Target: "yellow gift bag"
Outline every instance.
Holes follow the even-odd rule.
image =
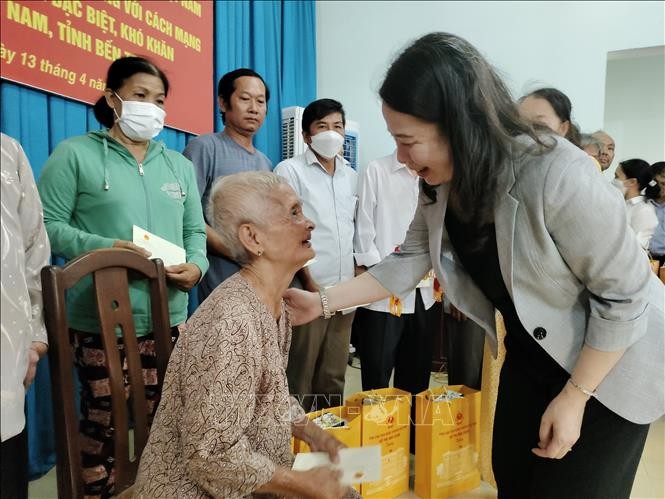
[[[461,385],[436,387],[416,395],[416,424],[415,493],[424,498],[446,498],[480,486],[480,473],[478,465],[480,434],[480,392]]]
[[[408,491],[409,473],[409,425],[411,401],[411,395],[407,392],[393,388],[386,388],[361,392],[350,397],[346,402],[347,409],[349,414],[357,414],[361,416],[361,446],[381,445],[382,461],[382,480],[361,484],[361,492],[363,498],[392,498]]]

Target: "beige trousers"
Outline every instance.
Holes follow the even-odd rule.
[[[298,326],[293,329],[287,372],[290,393],[298,399],[306,412],[336,406],[343,405],[343,397],[346,369],[349,353],[349,344],[353,319],[355,312],[344,315],[339,312],[329,319],[319,318],[305,325]]]

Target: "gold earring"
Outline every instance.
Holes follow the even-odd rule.
[[[259,257],[263,254],[263,251],[262,250],[258,250],[258,251],[257,253]]]

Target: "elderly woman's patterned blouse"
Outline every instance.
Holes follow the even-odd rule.
[[[280,320],[276,320],[241,274],[235,274],[218,287],[198,309],[183,329],[169,362],[162,397],[140,465],[136,483],[135,497],[194,498],[214,497],[229,498],[251,496],[256,489],[270,480],[277,466],[291,467],[293,457],[290,448],[291,422],[303,416],[302,408],[289,395],[285,372],[291,336],[291,328],[283,302]]]

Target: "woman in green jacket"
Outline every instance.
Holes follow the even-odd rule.
[[[106,91],[94,107],[95,117],[108,129],[64,140],[47,160],[39,182],[39,191],[44,207],[44,220],[54,254],[70,259],[92,250],[113,247],[130,249],[148,257],[149,253],[131,242],[134,224],[185,249],[187,262],[166,267],[169,295],[169,310],[173,336],[177,336],[177,328],[187,317],[188,292],[207,270],[205,227],[192,164],[184,156],[152,140],[162,129],[165,115],[164,104],[170,85],[163,72],[148,60],[138,57],[124,57],[113,62],[108,71]],[[87,495],[107,497],[113,494],[113,448],[106,360],[103,354],[91,279],[82,282],[68,293],[68,313],[75,340],[75,356],[82,388],[81,401],[81,424],[83,472]],[[151,419],[160,396],[155,389],[156,376],[148,290],[145,282],[130,283],[130,296],[143,367]]]

